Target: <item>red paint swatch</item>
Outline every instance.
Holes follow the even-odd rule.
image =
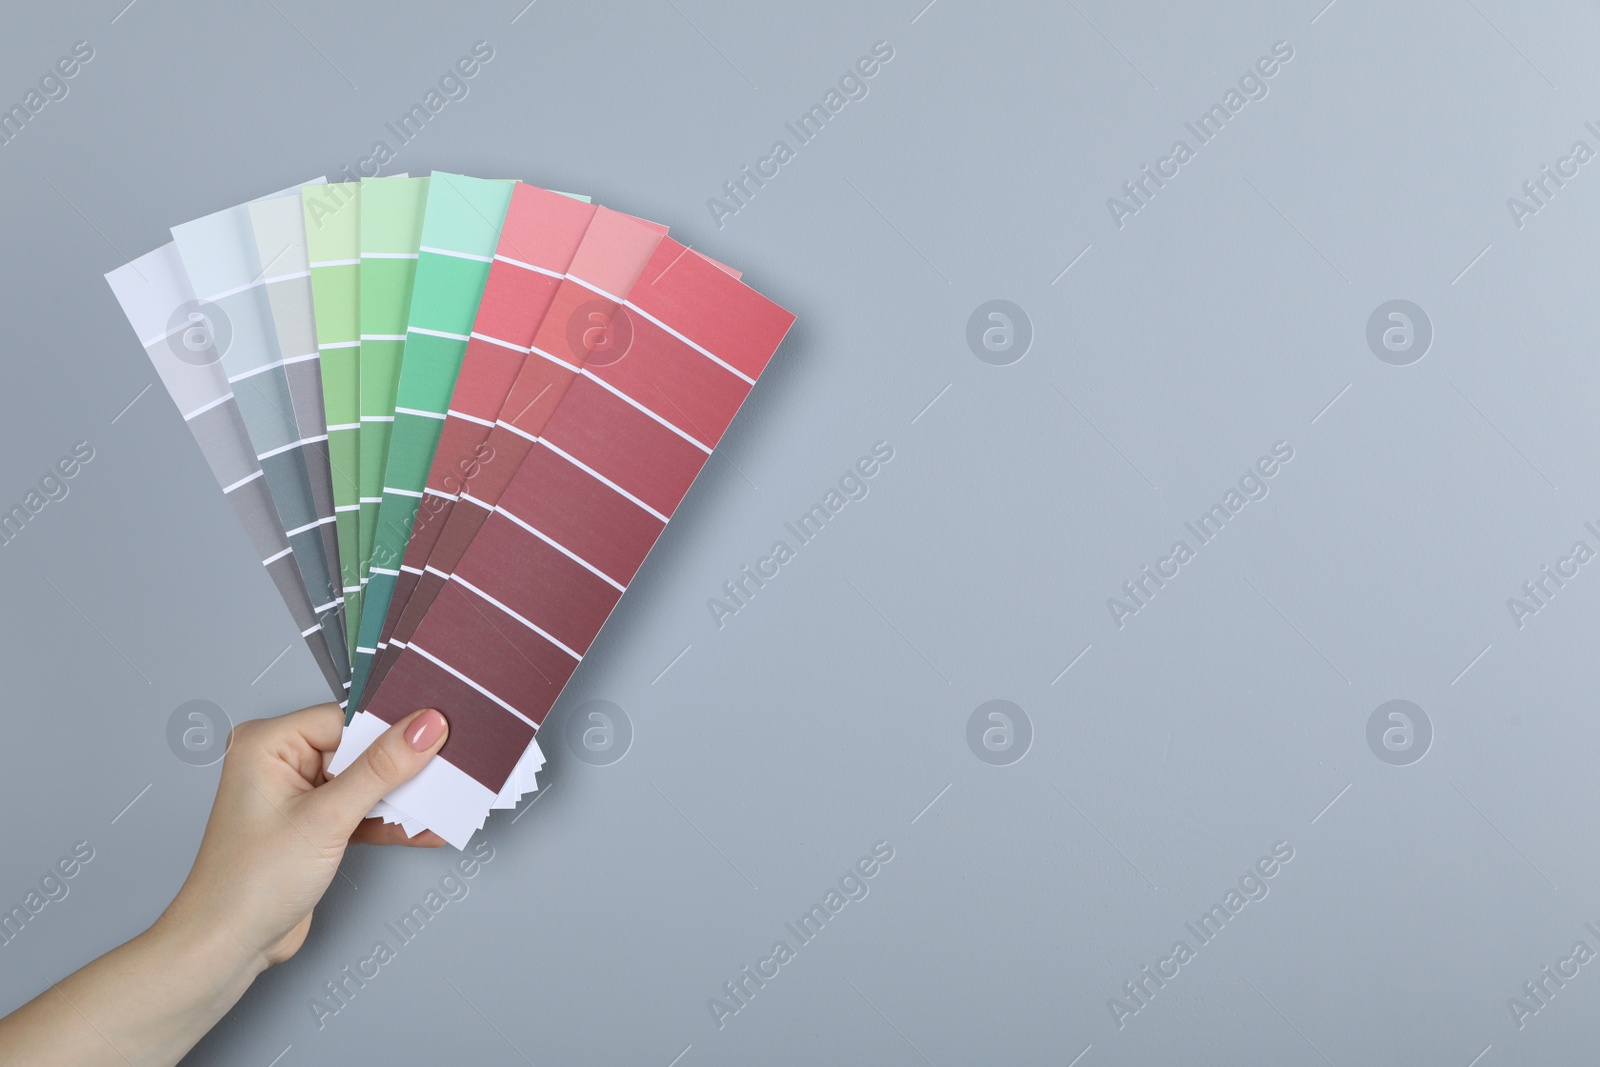
[[[794,319],[711,261],[663,239],[633,285],[608,334],[631,333],[625,351],[559,367],[553,359],[531,358],[524,365],[546,384],[559,381],[547,368],[557,366],[563,399],[547,411],[539,434],[522,429],[510,398],[497,427],[522,442],[525,459],[492,499],[473,497],[488,505],[453,509],[451,519],[468,512],[478,516],[473,537],[397,655],[367,709],[389,723],[411,712],[425,693],[452,719],[452,735],[443,756],[490,790],[498,790],[680,502]],[[538,392],[521,401],[533,387],[520,377],[511,394],[530,409],[552,407]],[[539,337],[560,321],[558,293]],[[441,535],[434,554],[447,546]]]
[[[408,548],[395,599],[405,592],[405,601],[393,616],[365,693],[372,694],[419,623],[524,459],[595,344],[603,343],[618,304],[604,295],[629,291],[665,237],[665,227],[601,207],[593,209],[578,244],[568,255],[563,277],[551,289],[536,320],[522,327],[528,354],[507,349],[484,360],[495,363],[499,376],[509,373],[511,360],[521,356],[509,386],[490,415],[488,387],[476,388],[483,405],[445,429],[453,441],[470,443],[466,461],[473,476],[448,499],[425,493],[424,508],[435,511],[423,544],[415,533]],[[457,411],[458,384],[450,409]],[[473,454],[488,460],[472,464]]]
[[[490,429],[595,214],[603,208],[521,182],[515,186],[438,445],[377,647],[384,651],[459,495],[496,457],[487,440]],[[377,683],[387,665],[381,653],[368,682],[369,688]]]

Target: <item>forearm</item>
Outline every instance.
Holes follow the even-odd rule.
[[[241,950],[223,930],[191,927],[169,915],[155,926],[59,982],[0,1022],[0,1063],[71,1067],[174,1065],[235,1004],[267,963]]]

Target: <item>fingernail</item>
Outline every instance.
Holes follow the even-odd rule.
[[[436,710],[430,709],[423,712],[414,722],[407,738],[408,743],[413,750],[420,752],[430,749],[444,733],[447,727],[446,718]]]

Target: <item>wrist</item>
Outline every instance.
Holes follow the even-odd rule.
[[[199,985],[197,992],[207,990],[222,1001],[224,1011],[240,998],[257,976],[270,965],[265,953],[239,936],[235,924],[221,917],[191,919],[182,905],[182,893],[140,938],[160,958],[171,961],[173,976],[184,975]]]

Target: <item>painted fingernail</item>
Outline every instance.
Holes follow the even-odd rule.
[[[444,733],[447,727],[447,723],[443,715],[436,710],[430,709],[423,712],[413,723],[407,739],[411,748],[417,752],[425,751],[432,747]]]

